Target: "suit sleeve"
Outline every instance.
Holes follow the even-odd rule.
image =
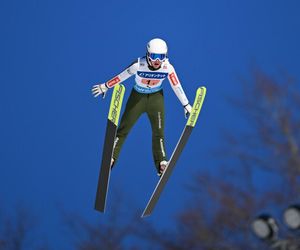
[[[112,88],[113,87],[117,84],[119,84],[127,79],[136,73],[138,69],[138,61],[135,61],[123,71],[119,74],[114,77],[105,83],[108,88]]]
[[[174,68],[170,63],[169,66],[169,70],[168,79],[172,88],[176,95],[179,100],[183,106],[187,105],[189,102],[187,98],[179,80],[177,76],[176,72]]]

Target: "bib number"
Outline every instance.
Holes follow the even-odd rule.
[[[142,83],[147,85],[150,86],[154,86],[156,85],[161,81],[156,79],[154,80],[142,79]]]

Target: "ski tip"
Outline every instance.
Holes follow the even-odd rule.
[[[198,87],[196,91],[196,96],[198,96],[205,97],[207,90],[205,86],[200,86],[202,87]]]
[[[123,84],[119,84],[118,87],[123,93],[123,96],[126,90],[124,85]]]
[[[200,112],[206,95],[206,87],[203,86],[198,88],[196,94],[195,99],[194,101],[192,110],[187,123],[188,126],[194,127],[198,118]]]
[[[109,110],[108,119],[112,121],[117,127],[121,110],[122,106],[123,99],[124,97],[125,89],[124,85],[120,84],[114,87],[113,93],[111,99],[110,107]]]
[[[202,92],[202,94],[206,93],[207,90],[205,86],[202,86],[198,88],[197,91],[197,92],[200,91]]]

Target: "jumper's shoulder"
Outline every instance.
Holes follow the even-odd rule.
[[[127,72],[131,75],[135,74],[138,70],[139,66],[139,58],[133,62],[126,68]]]
[[[143,66],[147,65],[147,61],[146,56],[145,56],[138,58],[138,64],[139,66]]]
[[[174,69],[173,65],[169,62],[169,59],[166,59],[163,63],[162,67],[163,69],[169,71],[167,72],[172,72]]]

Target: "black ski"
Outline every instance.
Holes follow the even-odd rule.
[[[174,150],[167,166],[164,172],[160,178],[152,195],[141,217],[149,216],[152,212],[167,182],[171,175],[177,161],[186,144],[198,118],[206,93],[206,87],[200,87],[197,91],[195,99],[191,113],[183,131],[177,144]]]
[[[120,113],[123,99],[125,91],[125,87],[120,84],[115,86],[111,100],[109,112],[108,117],[105,137],[103,150],[102,157],[101,167],[98,182],[96,197],[95,204],[95,208],[97,211],[104,212],[105,210],[106,200],[109,183],[110,174],[111,168],[110,168],[113,151],[114,145]]]

